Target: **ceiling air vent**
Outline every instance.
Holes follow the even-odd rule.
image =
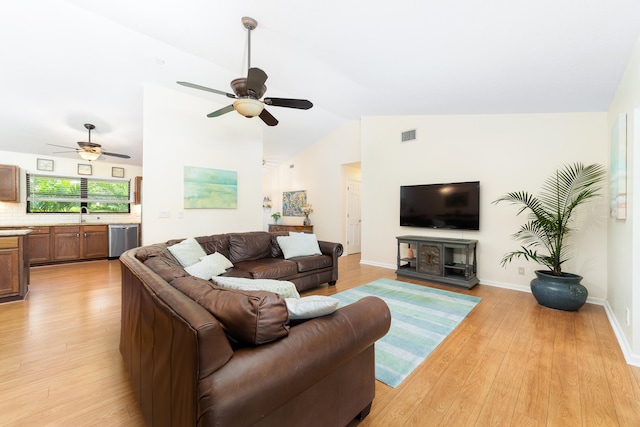
[[[402,131],[401,138],[401,142],[406,142],[417,139],[416,138],[416,130],[414,129],[415,130],[411,130],[403,132]]]

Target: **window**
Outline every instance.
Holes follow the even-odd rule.
[[[130,213],[130,180],[109,179],[40,175],[27,173],[27,213],[60,213],[79,212],[82,207],[86,207],[90,213]]]

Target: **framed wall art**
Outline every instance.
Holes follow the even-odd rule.
[[[37,170],[46,171],[53,171],[54,169],[54,161],[49,159],[42,159],[38,158],[37,161]]]
[[[78,174],[81,175],[92,175],[92,165],[86,164],[78,164],[77,171]]]
[[[184,209],[205,209],[209,208],[222,209],[233,209],[237,208],[237,172],[233,171],[186,166],[184,168]]]
[[[610,217],[616,219],[626,219],[627,183],[627,171],[626,167],[627,157],[627,125],[626,114],[620,114],[613,126],[611,135],[610,158]]]
[[[125,172],[124,168],[118,167],[112,167],[112,177],[120,178],[124,178],[125,174]]]
[[[282,206],[283,212],[283,216],[289,216],[300,217],[304,216],[302,209],[302,207],[307,205],[307,190],[302,190],[300,191],[295,191],[283,192],[283,202]]]

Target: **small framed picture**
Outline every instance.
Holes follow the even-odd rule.
[[[123,178],[124,178],[125,171],[124,168],[118,167],[112,167],[112,177]]]
[[[42,159],[38,158],[37,161],[37,168],[38,170],[47,171],[53,171],[54,165],[54,161],[49,159]]]
[[[77,173],[80,175],[92,175],[92,166],[87,164],[78,164]]]

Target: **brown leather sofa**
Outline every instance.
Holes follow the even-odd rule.
[[[344,426],[357,417],[363,418],[370,410],[375,388],[373,343],[387,332],[390,325],[390,313],[385,303],[378,298],[368,297],[325,316],[295,323],[289,321],[283,297],[264,291],[244,292],[218,288],[210,282],[190,276],[183,276],[167,267],[171,260],[164,243],[130,250],[120,257],[122,268],[122,309],[120,351],[146,423],[151,426]],[[259,328],[266,323],[266,327],[253,335],[262,337],[263,344],[240,342],[230,335],[240,327]],[[208,252],[225,239],[202,238],[201,244]],[[338,279],[331,269],[313,274],[316,280]],[[302,275],[294,278],[294,283],[308,285],[310,281]],[[265,339],[265,332],[274,336]]]
[[[292,281],[295,285],[299,292],[327,283],[334,286],[338,278],[338,259],[343,253],[343,246],[339,243],[317,241],[323,256],[306,256],[284,259],[283,254],[277,241],[277,236],[287,236],[289,232],[267,232],[257,231],[255,232],[229,233],[198,237],[195,238],[201,245],[207,254],[219,252],[231,261],[234,266],[222,276],[242,277],[256,279],[270,279]],[[166,245],[170,246],[179,242],[184,239],[168,240]]]

